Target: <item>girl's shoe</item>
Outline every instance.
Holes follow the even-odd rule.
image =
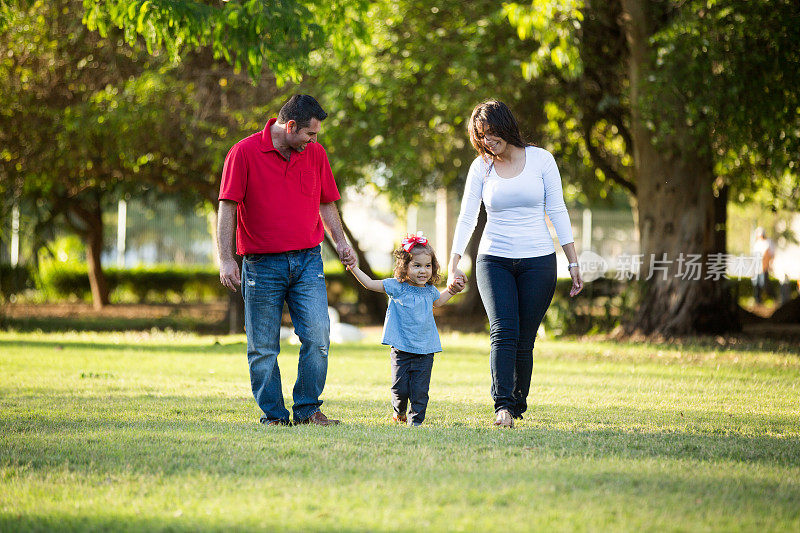
[[[494,425],[501,428],[513,428],[513,419],[511,413],[506,409],[501,409],[496,413],[496,417]]]
[[[403,424],[407,423],[407,419],[406,415],[400,415],[396,413],[394,413],[392,417],[393,421],[397,423],[403,423]]]

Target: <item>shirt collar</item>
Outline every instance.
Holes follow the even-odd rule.
[[[261,137],[261,149],[263,152],[276,151],[278,150],[274,147],[271,135],[271,127],[277,120],[276,116],[269,119],[265,127],[262,132]]]

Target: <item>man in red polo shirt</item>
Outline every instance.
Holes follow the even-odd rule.
[[[322,391],[326,381],[330,327],[327,308],[327,294],[320,251],[324,225],[335,242],[340,259],[345,266],[355,265],[356,258],[344,235],[335,202],[340,196],[324,149],[316,141],[326,114],[315,99],[307,95],[294,95],[281,109],[277,118],[270,119],[263,131],[253,134],[234,145],[225,159],[219,199],[218,233],[221,283],[233,291],[240,287],[245,304],[245,323],[248,345],[247,352],[253,394],[263,413],[261,422],[270,425],[290,424],[289,413],[284,404],[278,363],[281,318],[284,301],[288,306],[295,330],[301,342],[297,378],[293,391],[293,422],[323,425],[339,424],[338,420],[329,419],[320,411]],[[234,257],[234,240],[237,253],[243,257],[241,275]]]

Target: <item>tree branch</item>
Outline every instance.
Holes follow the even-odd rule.
[[[626,150],[630,153],[633,149],[633,143],[631,134],[629,130],[625,125],[619,108],[615,108],[613,109],[608,109],[605,114],[605,118],[610,121],[613,125],[617,127],[619,133],[626,145]]]
[[[596,122],[588,120],[583,123],[584,138],[586,146],[593,163],[607,176],[613,181],[627,190],[631,194],[635,197],[637,192],[636,185],[622,176],[600,152],[592,143],[592,137],[591,132]]]

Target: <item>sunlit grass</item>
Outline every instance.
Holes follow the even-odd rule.
[[[776,353],[755,345],[717,348],[713,342],[682,346],[539,340],[529,411],[515,430],[494,430],[489,396],[488,341],[485,335],[444,335],[445,352],[436,357],[427,422],[417,430],[390,423],[388,354],[374,337],[361,344],[332,346],[323,411],[345,422],[337,428],[266,428],[260,425],[250,390],[243,337],[212,337],[178,333],[118,333],[24,334],[0,333],[0,531],[43,529],[76,530],[344,530],[348,531],[433,530],[798,530],[800,521],[800,356],[784,346]],[[290,401],[298,348],[285,345],[281,360],[285,397]]]

